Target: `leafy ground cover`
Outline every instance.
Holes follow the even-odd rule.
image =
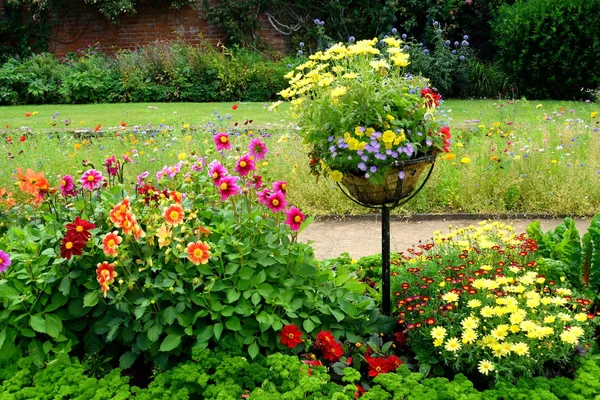
[[[216,126],[239,136],[260,135],[276,157],[271,162],[258,165],[264,176],[284,179],[297,189],[290,195],[293,202],[311,215],[356,214],[369,212],[347,200],[328,176],[318,179],[308,176],[308,160],[305,149],[292,126],[284,103],[272,113],[262,104],[241,104],[234,111],[231,104],[159,104],[157,109],[148,109],[147,105],[134,105],[68,106],[47,106],[41,111],[31,107],[2,107],[3,120],[13,118],[13,122],[1,134],[0,149],[5,162],[0,165],[0,186],[17,195],[11,179],[17,167],[44,170],[49,177],[57,176],[67,165],[71,173],[79,171],[84,160],[98,166],[104,162],[104,156],[111,154],[129,154],[134,161],[126,174],[126,179],[132,183],[138,174],[152,167],[174,164],[180,159],[202,152],[211,141],[205,125],[214,121]],[[600,149],[599,121],[595,103],[484,101],[449,101],[444,104],[448,115],[452,115],[453,139],[452,153],[439,158],[431,179],[420,195],[398,212],[538,213],[581,215],[593,215],[600,205],[600,160],[594,156]],[[85,127],[91,131],[88,137],[75,135],[61,129],[51,134],[41,134],[54,122],[57,126],[53,129],[64,128],[64,118],[69,119],[70,127]],[[123,121],[120,109],[132,117],[137,114],[146,125],[140,124],[133,120]],[[75,118],[71,113],[85,106],[88,114]],[[97,138],[93,131],[98,125],[104,136]],[[50,185],[57,185],[53,177]],[[51,118],[58,109],[56,119]]]

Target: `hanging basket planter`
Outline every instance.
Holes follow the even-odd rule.
[[[342,179],[341,184],[345,187],[349,194],[355,198],[358,202],[366,205],[375,206],[396,203],[398,200],[408,196],[415,191],[421,175],[423,171],[435,161],[436,154],[426,156],[401,162],[396,166],[389,170],[382,182],[376,183],[362,174],[345,173]],[[401,178],[401,172],[405,173]]]

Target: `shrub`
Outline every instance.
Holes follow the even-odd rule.
[[[23,59],[11,58],[0,67],[0,104],[8,104],[12,105],[25,103],[30,104],[37,104],[59,102],[60,100],[58,90],[60,86],[60,81],[62,77],[62,67],[51,53],[42,53]]]
[[[600,21],[596,16],[600,1],[575,0],[529,0],[517,2],[513,5],[502,6],[492,24],[493,39],[498,51],[499,60],[506,69],[507,73],[516,80],[518,86],[528,98],[580,99],[588,96],[582,89],[597,89],[600,85],[600,78],[597,73],[600,68],[600,60],[597,55],[600,51],[600,38],[597,33],[600,29]]]
[[[364,295],[366,287],[345,269],[330,270],[317,263],[310,246],[297,242],[297,233],[306,216],[286,203],[287,183],[280,181],[266,187],[257,175],[250,155],[227,151],[231,146],[228,131],[214,132],[215,141],[221,150],[219,158],[236,164],[224,166],[216,161],[208,165],[200,156],[166,167],[150,178],[147,172],[139,176],[136,187],[124,184],[123,170],[131,160],[126,155],[121,162],[113,156],[105,161],[105,173],[90,168],[72,187],[72,178],[65,175],[54,189],[41,172],[17,170],[15,177],[33,202],[13,209],[11,213],[28,215],[31,220],[24,226],[9,224],[6,234],[0,237],[0,247],[12,260],[11,266],[0,258],[0,304],[7,310],[0,315],[0,354],[4,357],[28,351],[36,365],[46,364],[52,352],[100,353],[105,356],[120,356],[120,365],[127,369],[141,355],[165,368],[169,356],[187,356],[192,347],[208,347],[227,339],[234,341],[254,358],[261,349],[275,349],[277,332],[287,323],[296,323],[309,332],[320,326],[344,337],[380,330],[382,320],[372,300]],[[256,138],[249,148],[258,159],[263,144]],[[238,176],[231,176],[224,167],[237,172]]]

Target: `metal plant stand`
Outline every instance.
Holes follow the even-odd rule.
[[[337,184],[344,195],[357,204],[364,207],[381,210],[382,230],[382,284],[381,288],[382,300],[382,311],[384,315],[391,316],[391,294],[390,271],[390,210],[406,203],[418,194],[430,177],[434,167],[436,155],[434,154],[426,157],[431,163],[427,174],[424,179],[418,187],[410,193],[402,194],[403,181],[399,176],[396,186],[395,193],[391,202],[384,204],[375,205],[362,202],[351,195],[338,182]]]

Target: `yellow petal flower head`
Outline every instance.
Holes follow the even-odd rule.
[[[343,177],[343,176],[342,172],[335,170],[330,172],[330,176],[333,181],[337,182],[341,182]]]
[[[486,360],[483,360],[478,363],[478,371],[483,374],[487,375],[495,370],[495,368],[494,364],[490,361]]]

